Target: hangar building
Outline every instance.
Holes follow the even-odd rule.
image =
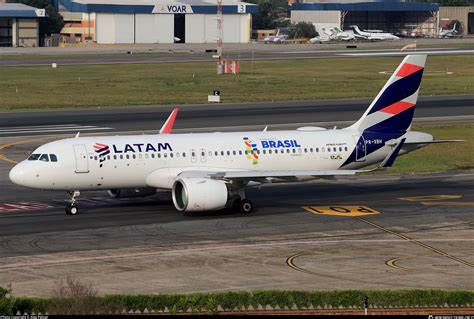
[[[349,29],[351,25],[357,25],[363,29],[372,29],[381,30],[392,33],[408,34],[415,33],[418,35],[435,36],[438,34],[439,17],[439,8],[438,4],[428,3],[406,2],[402,0],[302,0],[291,5],[291,23],[297,23],[303,21],[312,23],[334,25],[338,26],[344,30]]]
[[[66,24],[61,34],[73,37],[78,41],[88,41],[106,44],[131,43],[171,43],[175,42],[188,43],[217,43],[217,0],[56,0],[55,4],[63,16]],[[251,32],[251,13],[257,12],[259,6],[235,0],[222,0],[223,18],[223,43],[249,43]]]
[[[39,30],[38,19],[46,16],[45,10],[18,3],[0,3],[0,46],[6,47],[29,46],[39,46]]]

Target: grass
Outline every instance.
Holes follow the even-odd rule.
[[[432,134],[437,139],[462,139],[466,142],[436,144],[430,145],[401,157],[397,158],[393,167],[386,171],[380,172],[383,174],[403,174],[433,172],[441,172],[462,169],[470,169],[474,168],[474,124],[463,124],[461,125],[441,125],[419,126],[414,126],[412,130],[416,130]]]
[[[448,306],[463,307],[469,307],[474,301],[474,292],[458,290],[422,290],[363,290],[319,291],[257,291],[251,292],[245,291],[233,292],[179,294],[127,295],[113,295],[99,296],[82,293],[51,298],[32,298],[22,297],[0,298],[0,314],[9,315],[17,313],[48,312],[52,314],[83,314],[114,313],[124,311],[163,310],[167,309],[174,314],[180,311],[197,313],[199,312],[213,314],[218,311],[218,306],[227,311],[231,311],[235,308],[247,308],[251,306],[256,309],[259,305],[263,307],[270,305],[282,309],[286,307],[290,308],[295,306],[299,309],[304,309],[311,306],[315,307],[350,308],[348,307],[363,308],[363,300],[367,295],[370,308],[377,307],[444,307]]]
[[[206,103],[208,94],[218,88],[221,92],[222,102],[234,102],[283,101],[375,97],[390,75],[378,73],[393,70],[402,60],[398,57],[366,57],[362,58],[317,59],[241,62],[241,74],[216,76],[216,64],[208,62],[114,65],[93,65],[59,66],[56,70],[49,67],[14,67],[0,68],[0,110],[15,110],[45,108],[60,108],[178,104]],[[474,54],[461,56],[429,56],[421,91],[422,95],[474,94]],[[436,73],[447,70],[455,73],[451,75]]]

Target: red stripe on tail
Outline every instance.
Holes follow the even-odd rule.
[[[416,105],[414,104],[402,101],[399,101],[380,110],[380,112],[382,112],[392,114],[397,114],[401,113],[406,110]]]
[[[423,67],[417,65],[406,63],[400,69],[397,73],[396,76],[400,77],[404,77],[423,69]]]

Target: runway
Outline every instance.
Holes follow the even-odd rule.
[[[131,48],[117,50],[71,49],[45,48],[36,52],[34,56],[20,56],[10,55],[4,59],[1,54],[19,54],[29,54],[29,49],[0,50],[0,67],[49,66],[54,62],[60,67],[66,65],[126,64],[185,62],[210,62],[215,61],[214,54],[215,46],[205,45],[190,46],[188,50],[184,47],[174,46],[142,48],[135,50]],[[405,44],[384,43],[388,46],[399,45],[399,47],[389,49],[382,48],[378,45],[364,43],[360,44],[310,45],[268,45],[262,44],[233,46],[228,44],[224,51],[224,59],[247,61],[328,58],[342,58],[380,56],[403,56],[410,53],[436,55],[474,55],[474,46],[466,48],[462,47],[458,48],[452,42],[444,48],[419,49],[400,52],[400,48]],[[361,49],[350,49],[344,47],[348,45],[355,45]]]
[[[175,126],[175,132],[225,131],[252,130],[262,130],[267,124],[270,130],[281,129],[294,129],[298,127],[311,125],[327,127],[342,127],[350,125],[360,117],[370,103],[372,99],[361,99],[357,100],[342,100],[320,101],[233,104],[205,105],[189,105],[181,106]],[[79,131],[84,133],[139,132],[157,132],[171,111],[172,106],[149,106],[141,107],[137,106],[132,108],[94,108],[79,110],[60,110],[1,113],[0,120],[0,138],[58,134],[74,134]],[[474,95],[455,95],[451,96],[420,97],[416,109],[414,123],[451,123],[472,122],[474,118]]]

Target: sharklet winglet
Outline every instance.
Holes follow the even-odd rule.
[[[170,115],[163,125],[159,132],[159,134],[170,134],[172,130],[179,108],[177,107],[173,109]]]

